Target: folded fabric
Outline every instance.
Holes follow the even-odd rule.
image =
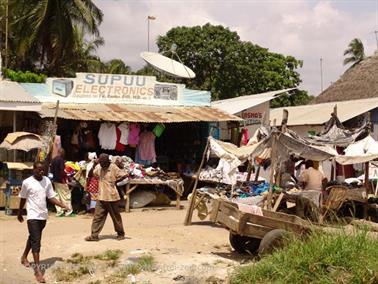
[[[239,210],[245,213],[248,213],[260,216],[263,216],[262,208],[255,205],[248,205],[240,203],[237,203]]]

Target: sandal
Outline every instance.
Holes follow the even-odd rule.
[[[85,241],[99,241],[99,238],[97,237],[89,236],[85,238]]]

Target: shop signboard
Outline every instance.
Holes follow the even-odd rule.
[[[197,90],[190,90],[185,88],[185,85],[172,83],[158,82],[155,77],[151,76],[124,75],[118,74],[78,73],[77,73],[75,78],[47,78],[46,84],[24,84],[24,88],[42,102],[55,102],[58,100],[63,103],[67,103],[72,104],[79,103],[132,104],[139,104],[165,106],[209,106],[211,97],[210,92]]]
[[[240,113],[239,116],[244,119],[244,122],[246,126],[251,125],[261,125],[262,121],[266,115],[264,114],[268,114],[269,110],[269,102],[266,102],[245,110]],[[265,119],[267,118],[266,116]]]

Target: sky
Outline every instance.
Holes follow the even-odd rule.
[[[321,92],[320,61],[322,57],[323,73],[323,90],[340,77],[347,67],[343,65],[343,53],[352,39],[357,38],[361,39],[365,47],[365,55],[372,55],[377,48],[374,31],[378,31],[378,0],[335,0],[331,1],[321,0],[317,1],[305,0],[236,0],[232,1],[218,0],[199,0],[195,1],[171,0],[150,1],[140,0],[95,0],[94,3],[104,12],[104,19],[100,27],[101,36],[105,39],[105,45],[99,48],[98,55],[104,60],[120,58],[135,71],[146,64],[139,56],[140,52],[147,50],[148,27],[147,17],[151,15],[157,18],[150,21],[150,51],[157,51],[155,40],[159,35],[163,35],[173,27],[203,25],[207,23],[226,26],[231,30],[237,32],[243,41],[250,41],[263,47],[267,48],[271,51],[293,56],[303,61],[303,67],[299,70],[302,81],[300,88],[315,96]]]

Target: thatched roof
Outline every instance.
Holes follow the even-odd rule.
[[[312,103],[320,103],[340,101],[362,99],[367,98],[378,97],[378,52],[377,50],[373,56],[368,57],[345,72],[340,79],[330,86],[312,101]]]

